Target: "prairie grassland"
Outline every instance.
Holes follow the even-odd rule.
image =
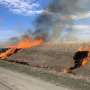
[[[2,61],[0,62],[0,66],[5,68],[17,71],[21,73],[24,73],[32,75],[36,77],[38,77],[51,82],[56,84],[57,85],[63,85],[71,88],[77,90],[89,90],[90,88],[90,63],[88,63],[85,67],[81,67],[80,69],[75,70],[76,75],[75,76],[66,74],[63,74],[62,71],[64,68],[67,68],[73,65],[73,61],[72,57],[74,53],[79,47],[83,45],[83,46],[85,45],[89,46],[89,44],[62,44],[58,45],[45,45],[38,47],[37,47],[30,49],[26,49],[22,50],[16,54],[10,57],[9,60],[12,60],[25,61],[29,63],[28,67],[27,65],[15,64],[13,64],[9,62]],[[45,66],[47,67],[42,67]]]

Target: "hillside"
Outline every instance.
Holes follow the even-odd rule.
[[[21,62],[25,62],[29,63],[25,65],[16,63],[1,61],[0,63],[0,67],[2,67],[23,73],[25,73],[33,76],[38,77],[42,79],[47,80],[56,84],[57,85],[65,85],[65,86],[79,90],[86,90],[90,89],[90,63],[84,67],[83,67],[79,69],[75,70],[76,75],[65,74],[61,71],[65,68],[69,68],[68,67],[72,66],[73,62],[72,56],[79,46],[72,46],[74,45],[70,46],[61,46],[63,47],[56,46],[58,47],[54,46],[51,46],[47,45],[49,46],[34,47],[36,48],[28,49],[24,49],[20,51],[16,54],[10,57],[8,60],[14,61],[15,60],[20,62],[23,61]],[[68,82],[69,80],[69,84]],[[72,82],[72,86],[71,84]]]

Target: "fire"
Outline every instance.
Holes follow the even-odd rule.
[[[82,66],[86,65],[87,64],[88,64],[90,57],[90,48],[87,48],[86,52],[87,50],[88,52],[88,56],[87,57],[83,59]],[[85,48],[81,47],[77,50],[80,51],[84,51],[84,49]]]
[[[84,58],[82,64],[83,67],[84,65],[88,64],[88,60],[89,62],[88,58]]]
[[[0,56],[1,59],[5,59],[12,55],[13,53],[14,55],[14,51],[15,53],[17,49],[13,48],[9,48],[11,49],[6,50],[6,52],[1,53]]]
[[[0,58],[3,59],[5,59],[12,55],[21,49],[30,48],[40,45],[45,41],[41,38],[37,38],[34,40],[31,38],[23,38],[20,42],[15,45],[10,46],[9,45],[8,50],[4,51],[6,52],[1,52],[0,54]],[[7,48],[6,48],[6,49],[7,49]]]
[[[79,51],[83,51],[83,47],[81,47],[77,50]]]
[[[82,65],[84,65],[88,64],[90,57],[90,48],[88,48],[88,57],[86,59],[85,57],[82,63]]]
[[[33,39],[25,38],[23,39],[18,43],[16,47],[19,48],[31,48],[35,46],[41,45],[43,43],[43,39],[42,38],[38,38],[34,40]]]

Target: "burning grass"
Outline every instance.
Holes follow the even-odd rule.
[[[15,55],[14,55],[8,59],[11,60],[15,60],[27,62],[32,66],[35,66],[39,68],[41,67],[55,69],[53,70],[60,71],[65,68],[67,68],[73,65],[73,57],[72,59],[74,52],[75,54],[75,48],[68,47],[67,49],[67,47],[63,48],[59,48],[52,46],[54,47],[48,48],[43,46],[41,47],[37,47],[30,49],[25,49]],[[80,74],[84,76],[85,75],[89,76],[90,78],[90,74],[89,71],[90,73],[89,67],[90,69],[90,65],[89,63],[85,66],[81,67],[81,68],[76,70],[76,73],[80,75]]]
[[[74,76],[66,74],[61,73],[62,69],[70,67],[73,63],[72,57],[77,47],[80,47],[78,46],[73,46],[72,44],[72,47],[74,47],[76,48],[71,48],[71,46],[68,45],[62,45],[62,47],[56,46],[58,47],[54,46],[46,45],[48,46],[34,47],[36,48],[27,49],[23,49],[19,52],[7,59],[13,61],[15,60],[20,61],[24,61],[28,63],[30,65],[15,64],[13,64],[10,62],[1,61],[0,63],[0,67],[1,66],[5,68],[18,71],[22,73],[26,73],[43,79],[46,80],[50,81],[56,84],[57,85],[63,85],[67,86],[71,88],[74,88],[76,90],[89,90],[90,88],[90,64],[87,65],[79,69],[75,70],[76,74],[76,76]],[[71,84],[72,82],[72,86]]]
[[[18,52],[19,50],[27,48],[31,48],[42,44],[44,41],[42,38],[37,38],[33,40],[32,38],[28,37],[24,37],[21,41],[20,39],[20,43],[19,41],[16,45],[9,46],[8,48],[4,48],[0,53],[0,58],[2,59],[6,59],[10,56]]]

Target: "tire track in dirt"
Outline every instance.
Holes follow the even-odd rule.
[[[40,80],[41,79],[33,77],[31,76],[27,76],[29,75],[19,73],[5,69],[4,69],[0,67],[0,90],[71,90],[69,88],[61,86],[57,86],[48,82]]]

